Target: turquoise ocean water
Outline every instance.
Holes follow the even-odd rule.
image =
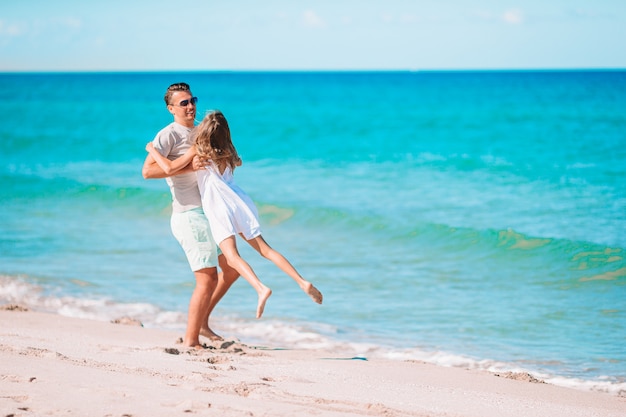
[[[164,181],[141,178],[144,146],[171,119],[161,97],[172,82],[188,81],[199,98],[198,113],[217,108],[226,114],[244,165],[236,171],[237,181],[259,205],[265,237],[325,293],[324,306],[313,304],[287,276],[246,248],[242,252],[274,293],[261,320],[254,320],[256,294],[242,278],[216,309],[213,326],[220,333],[247,343],[289,348],[330,348],[351,355],[423,360],[449,366],[530,372],[555,384],[626,393],[626,71],[514,72],[137,73],[0,74],[0,131],[3,147],[0,157],[0,304],[19,303],[32,309],[103,320],[132,315],[147,326],[183,329],[193,277],[169,229],[169,192]]]

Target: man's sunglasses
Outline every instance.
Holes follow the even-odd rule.
[[[187,107],[190,103],[191,104],[195,106],[198,100],[198,98],[197,97],[193,97],[190,99],[182,100],[177,106],[183,107]],[[175,105],[177,104],[172,104]]]

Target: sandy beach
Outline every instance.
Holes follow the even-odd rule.
[[[0,312],[0,417],[45,416],[164,416],[189,415],[222,416],[429,416],[499,417],[514,416],[560,417],[626,416],[626,398],[598,392],[590,392],[559,387],[519,375],[497,375],[487,372],[442,367],[416,361],[394,361],[369,358],[351,358],[324,351],[283,349],[279,346],[262,347],[250,346],[235,340],[214,343],[202,351],[186,350],[178,342],[179,334],[172,331],[145,328],[136,324],[111,323],[72,318],[6,306]]]

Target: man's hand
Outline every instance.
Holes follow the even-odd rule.
[[[206,165],[206,160],[200,159],[201,158],[197,155],[193,157],[192,164],[192,169],[195,171],[197,171],[204,168]]]

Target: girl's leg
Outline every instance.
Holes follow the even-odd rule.
[[[253,288],[257,291],[258,297],[258,303],[257,307],[256,318],[260,318],[263,313],[265,304],[272,292],[271,290],[260,281],[248,263],[240,256],[236,246],[235,236],[230,236],[218,244],[229,265],[237,271],[242,277],[248,281]]]
[[[265,258],[271,261],[294,280],[306,294],[308,294],[317,304],[322,304],[323,297],[319,290],[311,283],[303,278],[286,258],[282,254],[270,247],[261,235],[257,237],[246,241]]]

